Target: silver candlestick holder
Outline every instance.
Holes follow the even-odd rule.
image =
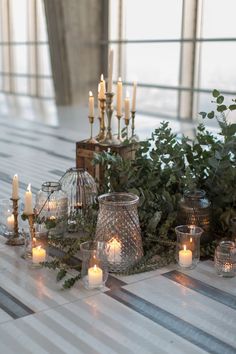
[[[18,221],[18,204],[19,198],[13,199],[12,197],[11,199],[13,203],[13,209],[12,213],[14,216],[14,225],[13,234],[6,242],[7,245],[15,246],[19,246],[24,245],[25,241],[23,236],[22,233],[19,232]]]
[[[94,117],[92,116],[87,117],[89,118],[90,126],[90,138],[91,139],[87,140],[87,143],[97,144],[98,142],[93,136],[93,131]]]
[[[126,136],[125,140],[129,140],[129,127],[130,119],[128,118],[124,118],[126,129]]]
[[[131,136],[130,141],[136,143],[134,142],[139,142],[139,138],[137,134],[135,134],[135,116],[136,112],[135,111],[131,111],[131,117],[132,121],[131,126]]]

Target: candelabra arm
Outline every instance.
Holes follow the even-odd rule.
[[[7,240],[6,244],[13,246],[19,246],[24,245],[24,239],[19,231],[18,222],[18,204],[19,198],[11,198],[11,199],[13,203],[13,208],[12,213],[14,217],[14,222],[13,235]]]

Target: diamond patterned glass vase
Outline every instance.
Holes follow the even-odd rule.
[[[143,255],[143,250],[137,207],[139,199],[136,195],[129,193],[110,193],[98,197],[99,205],[99,210],[98,219],[95,237],[96,241],[105,241],[108,245],[108,263],[109,271],[119,273],[127,270],[131,266],[138,262]]]

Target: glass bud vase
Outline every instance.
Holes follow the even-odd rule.
[[[181,225],[174,228],[177,236],[176,253],[176,260],[180,267],[186,269],[192,269],[196,266],[199,261],[200,257],[200,238],[203,232],[202,228],[192,225]]]
[[[201,239],[203,243],[209,239],[210,224],[211,210],[211,204],[207,198],[205,191],[201,190],[196,190],[194,191],[184,191],[184,195],[179,204],[178,217],[178,223],[181,225],[195,225],[201,227],[204,231],[203,235],[202,235]]]
[[[118,273],[126,270],[140,260],[143,255],[143,250],[137,207],[139,199],[136,195],[129,193],[110,193],[98,197],[99,205],[99,211],[95,239],[98,241],[105,241],[108,246],[108,261],[109,271]]]
[[[68,198],[68,232],[74,232],[78,231],[79,227],[87,208],[94,204],[96,200],[97,194],[97,187],[95,182],[93,178],[85,169],[79,168],[71,168],[66,171],[66,173],[61,179],[62,189],[67,192]]]
[[[108,276],[107,252],[107,246],[105,242],[88,241],[81,244],[80,247],[82,259],[82,264],[81,275],[82,281],[86,289],[102,288],[105,284],[107,280]]]
[[[67,225],[68,209],[68,199],[66,193],[62,190],[60,182],[46,182],[42,184],[42,189],[37,193],[36,198],[36,209],[38,214],[37,219],[37,232],[44,234],[48,232],[49,236],[58,237],[62,237],[66,230]]]
[[[234,277],[236,274],[236,246],[234,242],[230,241],[221,241],[215,250],[214,263],[217,274],[223,277]]]

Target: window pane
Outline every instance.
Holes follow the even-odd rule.
[[[28,79],[26,78],[17,77],[13,77],[15,90],[13,90],[17,93],[28,94]]]
[[[18,73],[26,74],[28,71],[28,47],[25,45],[16,45],[12,47],[12,48],[14,55],[14,68],[13,72]]]
[[[182,0],[150,0],[146,1],[142,0],[129,0],[123,2],[125,7],[125,15],[127,19],[125,26],[125,35],[127,39],[157,39],[176,38],[180,38],[181,32]]]
[[[23,41],[23,42],[27,41],[27,0],[10,0],[10,10],[11,14],[10,15],[11,19],[12,31],[12,38],[11,40],[15,42]]]
[[[232,37],[236,37],[235,21],[236,5],[236,0],[229,0],[225,1],[221,0],[203,0],[203,20],[202,37],[208,38],[213,37],[217,38]]]
[[[53,84],[51,79],[41,79],[39,80],[40,90],[40,96],[50,98],[48,97],[53,98],[54,96],[54,91]]]
[[[127,45],[125,49],[126,51],[125,55],[126,59],[126,80],[129,81],[137,80],[139,82],[156,84],[171,85],[178,85],[179,71],[180,44],[133,44]]]
[[[200,83],[200,87],[213,89],[215,88],[220,90],[224,89],[230,91],[235,91],[236,85],[235,65],[236,61],[236,42],[220,42],[216,43],[203,43],[201,50],[201,62]]]
[[[46,75],[51,75],[51,66],[50,62],[49,49],[48,45],[39,45],[38,47],[39,59],[38,57],[39,63],[39,74]]]
[[[137,87],[137,111],[141,111],[143,112],[150,113],[158,117],[159,116],[162,118],[169,118],[169,116],[176,118],[177,116],[177,110],[178,96],[177,91],[171,90],[164,90],[151,88],[147,88]],[[128,87],[127,89],[132,97],[132,88]]]

